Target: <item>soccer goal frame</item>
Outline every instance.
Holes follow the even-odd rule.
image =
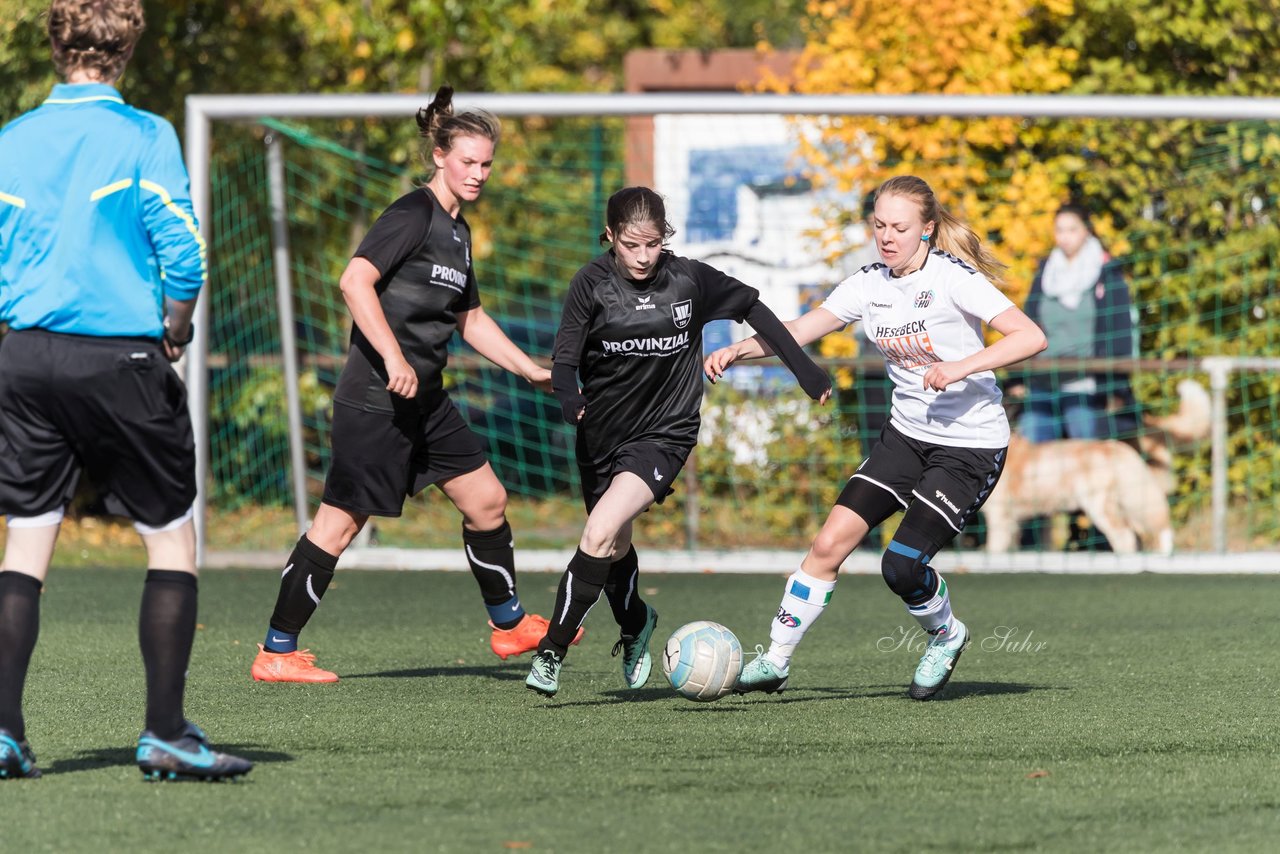
[[[1009,95],[1005,96],[740,94],[714,93],[586,94],[458,94],[456,101],[507,117],[648,117],[671,114],[972,118],[1280,121],[1280,98],[1091,95]],[[1276,551],[1227,554],[1227,388],[1235,371],[1280,371],[1280,358],[1243,358],[1215,356],[1199,360],[1194,366],[1209,376],[1212,405],[1212,551],[1165,556],[1142,553],[1134,555],[1044,553],[995,555],[965,551],[960,564],[974,571],[1111,572],[1280,572]],[[213,122],[366,117],[411,117],[423,103],[424,95],[259,95],[193,95],[186,98],[185,150],[195,215],[207,242],[209,237],[211,134]],[[207,552],[205,535],[206,489],[210,468],[208,387],[208,299],[197,303],[194,335],[184,367],[196,443],[199,492],[196,505],[198,565],[203,566],[275,565],[278,555]],[[297,358],[292,346],[292,306],[287,237],[278,187],[272,198],[275,263],[287,397],[295,513],[299,530],[305,530],[308,516],[297,382]],[[794,552],[696,550],[665,553],[646,551],[647,569],[674,571],[773,572],[795,563]],[[466,569],[465,561],[452,551],[354,547],[343,556],[344,567]],[[551,550],[539,554],[521,550],[522,569],[562,569],[571,552]],[[846,564],[846,571],[879,572],[879,559],[857,554]],[[269,184],[276,182],[282,166],[268,147]]]

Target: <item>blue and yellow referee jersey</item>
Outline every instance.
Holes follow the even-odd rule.
[[[91,336],[161,337],[164,298],[194,299],[207,277],[206,249],[193,215],[188,178],[175,131],[165,119],[127,105],[114,87],[102,84],[59,84],[41,106],[15,119],[0,131],[0,319],[14,329],[37,328],[55,332]]]

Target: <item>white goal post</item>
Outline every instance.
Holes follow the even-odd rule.
[[[590,117],[649,117],[668,114],[877,116],[923,118],[983,118],[1000,117],[1147,120],[1187,119],[1217,121],[1280,120],[1280,98],[1165,96],[1095,96],[787,95],[715,93],[645,94],[458,94],[455,101],[503,116]],[[991,556],[964,552],[963,565],[975,570],[1238,572],[1280,570],[1275,552],[1233,553],[1225,560],[1228,502],[1225,392],[1231,372],[1238,370],[1280,371],[1280,359],[1214,357],[1202,360],[1201,369],[1210,376],[1213,405],[1212,488],[1213,552],[1164,556],[1141,554],[1121,560],[1109,554]],[[209,243],[211,130],[213,122],[291,118],[410,117],[423,105],[425,95],[261,95],[195,95],[186,97],[185,151],[196,218]],[[206,489],[210,468],[208,424],[208,295],[197,304],[194,338],[184,367],[196,440],[198,563],[203,566],[262,563],[251,554],[209,555],[205,546]],[[700,552],[670,553],[653,567],[671,570],[774,571],[794,563],[795,554]],[[344,557],[344,565],[465,569],[460,554],[392,549],[354,549]],[[521,568],[562,568],[569,552],[550,550],[543,554],[521,551]],[[847,568],[853,571],[878,571],[878,562],[855,554]],[[302,451],[293,448],[295,461]]]

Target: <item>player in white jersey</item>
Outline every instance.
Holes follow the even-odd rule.
[[[883,355],[894,386],[890,418],[876,444],[845,487],[797,572],[789,577],[771,632],[771,648],[745,667],[737,690],[779,692],[787,686],[790,660],[801,639],[829,602],[841,564],[871,530],[901,509],[905,514],[882,558],[882,575],[931,639],[908,689],[912,699],[927,700],[942,690],[970,638],[970,631],[953,613],[947,584],[929,564],[934,554],[956,537],[985,501],[1001,474],[1010,433],[993,371],[1043,351],[1047,343],[1042,330],[994,286],[1002,268],[969,227],[941,207],[926,181],[905,175],[885,182],[876,192],[872,223],[881,262],[869,265],[842,282],[819,308],[785,324],[802,346],[858,320]],[[704,372],[715,382],[732,363],[770,355],[768,347],[755,336],[709,355]],[[985,347],[982,329],[985,322],[1004,337]]]

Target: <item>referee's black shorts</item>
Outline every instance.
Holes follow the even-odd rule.
[[[958,535],[984,504],[1003,472],[1007,448],[968,448],[939,445],[908,437],[887,421],[881,432],[879,440],[844,488],[836,503],[852,510],[874,528],[898,510],[905,510],[910,514],[927,514],[944,522],[943,530],[949,529]]]
[[[674,483],[693,448],[663,445],[655,442],[633,442],[620,446],[604,458],[595,461],[586,458],[580,443],[578,450],[579,467],[584,501],[589,514],[607,490],[616,475],[625,471],[640,477],[649,487],[654,495],[655,503],[660,504],[674,491]]]
[[[421,407],[408,400],[393,413],[376,412],[335,400],[331,436],[332,458],[323,496],[323,502],[362,515],[400,517],[405,499],[433,484],[478,469],[487,463],[484,442],[470,428],[446,393],[440,392]]]
[[[196,497],[194,440],[184,385],[162,353],[159,343],[148,339],[91,337],[32,330],[9,331],[0,347],[0,512],[26,518],[62,509],[73,496],[82,471],[105,492],[108,511],[158,528],[184,515]]]

